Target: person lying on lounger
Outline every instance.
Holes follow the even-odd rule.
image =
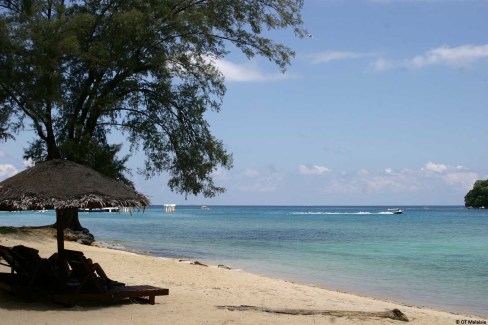
[[[92,269],[100,279],[102,283],[110,288],[111,287],[121,286],[125,286],[125,283],[120,282],[110,279],[102,268],[98,263],[93,263],[92,259],[88,258],[87,257],[86,261],[91,267]]]
[[[83,256],[85,263],[89,266],[91,270],[97,277],[103,285],[109,289],[113,287],[121,286],[125,286],[125,283],[120,282],[110,279],[102,268],[98,263],[94,263],[90,258],[86,258]],[[65,265],[64,266],[68,271],[68,278],[70,279],[67,284],[69,286],[76,286],[80,284],[76,279],[80,280],[84,278],[87,274],[80,268],[74,267],[75,264],[64,261]],[[58,253],[54,253],[49,259],[52,268],[54,272],[59,274],[60,268],[59,262]],[[71,268],[69,267],[71,264]]]

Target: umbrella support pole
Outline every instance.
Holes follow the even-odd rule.
[[[64,228],[63,217],[66,211],[65,209],[59,210],[61,209],[57,209],[56,212],[56,220],[57,240],[57,245],[58,253],[60,256],[63,254],[64,248]]]
[[[69,209],[56,209],[56,219],[57,241],[58,258],[59,274],[59,278],[60,284],[59,282],[60,288],[64,284],[68,277],[68,271],[65,258],[64,249],[64,218],[67,213],[69,213]]]

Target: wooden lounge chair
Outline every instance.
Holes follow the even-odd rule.
[[[2,289],[30,300],[31,294],[35,291],[47,291],[51,289],[55,279],[53,274],[49,266],[49,261],[38,256],[38,250],[21,245],[10,248],[0,245],[0,260],[5,261],[0,263],[5,266],[10,267],[10,273],[0,273],[0,289]]]
[[[154,305],[156,296],[169,294],[169,290],[148,285],[128,286],[122,283],[109,279],[99,265],[86,258],[81,251],[64,250],[64,256],[71,270],[64,290],[54,295],[54,301],[71,306],[75,305],[79,301],[113,301],[130,298],[149,303]]]
[[[17,263],[14,256],[12,255],[11,248],[3,246],[0,246],[0,265],[6,266],[10,268],[10,272],[0,272],[0,289],[16,295],[25,296],[27,295],[28,278],[23,275],[16,273],[15,270],[17,267]]]

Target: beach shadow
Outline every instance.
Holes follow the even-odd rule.
[[[58,303],[53,302],[51,298],[47,295],[36,295],[32,297],[32,301],[26,301],[24,298],[13,295],[3,291],[0,291],[0,308],[13,311],[17,310],[44,311],[64,311],[69,312],[97,310],[108,308],[118,308],[129,305],[140,304],[139,302],[127,299],[118,301],[100,302],[95,301],[91,302],[80,302],[75,306],[70,308]]]

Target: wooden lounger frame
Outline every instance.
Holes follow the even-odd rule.
[[[56,294],[54,296],[54,301],[60,303],[70,306],[74,306],[76,302],[85,301],[115,301],[129,298],[133,298],[139,301],[151,304],[155,304],[155,296],[165,295],[169,295],[169,289],[165,289],[147,285],[140,285],[136,286],[125,286],[115,287],[104,292],[90,293],[78,293]]]
[[[76,302],[83,301],[113,301],[131,298],[135,299],[139,301],[151,304],[155,304],[155,296],[165,295],[169,295],[169,289],[160,288],[148,285],[140,285],[128,286],[124,285],[116,286],[108,286],[103,284],[100,277],[96,273],[92,266],[82,252],[69,250],[65,250],[64,253],[66,260],[70,266],[78,271],[83,277],[79,278],[80,282],[77,288],[60,293],[54,295],[54,300],[72,307]]]
[[[38,250],[22,247],[21,248],[32,254],[26,259],[16,253],[14,248],[0,246],[0,264],[11,268],[11,273],[0,272],[0,289],[25,298],[31,301],[31,293],[40,293],[52,295],[53,301],[73,307],[77,302],[86,301],[115,301],[130,298],[144,303],[155,304],[155,296],[168,295],[170,290],[148,285],[139,285],[127,286],[116,281],[109,280],[111,285],[104,283],[82,252],[68,250],[64,251],[67,263],[79,271],[78,276],[81,274],[74,286],[69,286],[67,281],[57,285],[52,283],[52,276],[46,275],[47,271],[42,259],[37,254]],[[39,284],[42,280],[46,280],[46,283]]]
[[[20,245],[11,248],[0,245],[0,264],[11,268],[10,273],[4,272],[0,273],[0,289],[28,300],[32,300],[32,294],[37,293],[47,293],[52,291],[52,278],[47,270],[42,258],[38,254],[38,250]]]
[[[16,295],[23,298],[27,300],[31,300],[32,287],[31,287],[26,283],[25,278],[14,273],[4,273],[3,271],[0,275],[0,289],[11,294]]]

